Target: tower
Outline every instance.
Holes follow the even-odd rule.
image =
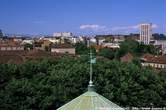
[[[140,42],[142,42],[147,45],[150,44],[150,41],[152,37],[152,23],[143,23],[145,24],[140,24]]]

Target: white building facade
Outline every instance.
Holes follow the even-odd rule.
[[[54,33],[53,36],[56,37],[72,37],[73,36],[71,32],[56,32],[58,33]]]
[[[143,23],[145,24],[140,24],[140,42],[141,42],[147,45],[150,44],[150,41],[152,37],[152,24],[150,23]]]
[[[153,45],[161,45],[162,49],[162,53],[165,54],[166,54],[166,40],[155,40],[155,44]]]
[[[71,54],[75,55],[75,48],[51,48],[51,52],[54,53],[67,54]]]

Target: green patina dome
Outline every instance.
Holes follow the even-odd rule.
[[[99,94],[92,90],[88,90],[88,91],[76,98],[71,101],[63,106],[57,109],[58,110],[125,110],[114,103],[105,98]]]

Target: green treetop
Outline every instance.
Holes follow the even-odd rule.
[[[3,37],[3,34],[1,29],[0,32],[0,37]]]

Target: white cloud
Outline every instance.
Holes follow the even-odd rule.
[[[82,30],[89,30],[99,32],[107,32],[105,33],[110,32],[123,32],[121,33],[126,32],[133,32],[134,30],[134,32],[139,30],[140,25],[138,23],[138,25],[124,26],[109,27],[99,25],[95,24],[87,24],[85,25],[81,25],[80,28]],[[155,23],[154,25],[153,23],[152,28],[158,28],[158,27]]]
[[[103,26],[95,24],[84,24],[86,25],[82,25],[81,24],[80,29],[84,30],[88,30],[99,31],[104,31],[106,28],[106,26]]]
[[[111,31],[115,31],[124,30],[134,30],[139,29],[139,25],[136,25],[132,26],[122,26],[114,27],[110,28]]]
[[[85,30],[90,30],[104,32],[120,31],[126,31],[139,29],[139,25],[129,26],[122,26],[112,27],[110,28],[108,27],[95,24],[85,24],[87,25],[82,25],[81,24],[80,29]]]
[[[158,25],[156,24],[152,24],[152,28],[158,28]]]
[[[132,30],[130,31],[134,30],[138,30],[140,26],[138,25],[135,25],[131,26],[123,26],[113,27],[109,29],[112,31],[125,31],[128,30],[126,31]],[[152,28],[158,28],[158,27],[155,23],[154,25],[153,23]]]

